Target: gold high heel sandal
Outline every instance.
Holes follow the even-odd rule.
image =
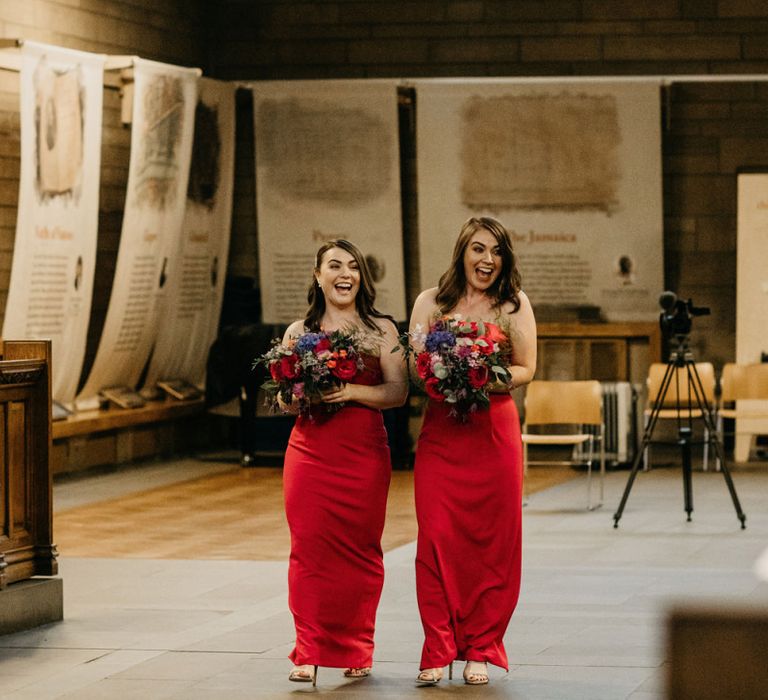
[[[371,667],[352,667],[344,670],[343,675],[348,678],[365,678],[371,674]]]
[[[295,666],[289,674],[288,680],[294,682],[311,682],[313,686],[316,686],[318,667],[317,665],[306,664],[304,665]]]
[[[416,681],[417,685],[422,686],[434,686],[442,680],[443,674],[442,668],[430,668],[421,670],[418,675]],[[450,662],[449,667],[449,680],[452,680],[453,674],[452,667],[453,669],[453,662]]]
[[[487,663],[481,662],[467,661],[463,674],[465,683],[471,685],[481,685],[488,684],[489,680],[487,669]]]

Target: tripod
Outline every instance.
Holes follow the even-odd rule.
[[[745,529],[746,516],[742,509],[729,471],[725,461],[723,445],[717,432],[711,408],[707,401],[701,379],[698,373],[685,335],[676,335],[678,346],[670,355],[658,395],[642,438],[642,442],[637,453],[619,506],[614,516],[614,528],[617,528],[643,457],[650,442],[672,380],[680,381],[680,374],[684,368],[687,387],[688,406],[680,407],[680,391],[677,385],[677,399],[678,443],[681,448],[684,497],[684,508],[687,514],[687,521],[690,522],[693,508],[691,454],[692,417],[697,408],[703,421],[727,486],[738,518],[741,523],[741,529]],[[683,424],[681,411],[687,411],[687,424]],[[692,397],[696,399],[696,409],[693,405]]]

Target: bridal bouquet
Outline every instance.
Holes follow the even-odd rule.
[[[509,383],[511,376],[499,344],[507,338],[495,324],[462,320],[460,316],[442,317],[432,324],[426,334],[418,328],[411,336],[423,350],[415,353],[408,341],[408,335],[401,339],[407,354],[415,354],[417,372],[424,385],[425,391],[431,399],[451,405],[451,414],[462,422],[466,422],[471,414],[481,408],[490,406],[489,389],[494,382]]]
[[[322,332],[307,332],[286,344],[274,339],[271,349],[255,361],[253,365],[264,364],[268,369],[271,378],[261,386],[267,393],[267,403],[274,412],[279,408],[278,396],[286,404],[297,401],[301,413],[309,413],[310,405],[319,401],[324,393],[344,382],[352,381],[364,368],[363,351],[359,333],[339,330],[330,333]],[[323,404],[325,409],[330,412],[338,410],[344,404]]]

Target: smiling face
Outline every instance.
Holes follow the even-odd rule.
[[[325,297],[327,303],[343,308],[354,304],[356,296],[360,286],[360,270],[356,258],[350,253],[338,247],[332,247],[324,253],[319,268],[315,273],[315,277]]]
[[[495,283],[502,269],[502,257],[499,249],[499,245],[494,235],[484,228],[479,228],[471,237],[464,252],[463,261],[466,280],[468,285],[480,291],[486,291]]]

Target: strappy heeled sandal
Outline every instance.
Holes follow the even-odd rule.
[[[434,686],[442,680],[443,674],[442,668],[430,668],[421,670],[418,675],[416,681],[417,685],[424,686]],[[453,661],[449,665],[449,680],[452,680],[453,676]]]
[[[424,686],[434,686],[442,680],[443,673],[441,668],[431,668],[429,669],[424,669],[420,671],[416,679],[417,685]]]
[[[313,686],[316,686],[318,667],[317,665],[312,665],[309,664],[305,665],[300,665],[293,668],[289,675],[288,680],[294,682],[311,682]]]
[[[343,675],[348,678],[364,678],[370,675],[372,670],[371,667],[351,667],[343,670]]]
[[[487,663],[481,662],[467,661],[463,674],[465,683],[471,685],[481,685],[488,684],[489,680],[487,669]],[[474,667],[482,667],[482,670],[477,669]]]

